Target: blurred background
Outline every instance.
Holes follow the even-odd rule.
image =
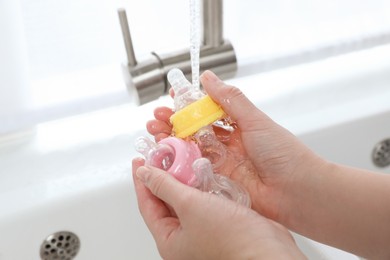
[[[6,133],[25,128],[37,123],[132,102],[132,97],[127,93],[120,66],[125,61],[126,56],[116,10],[122,7],[126,9],[135,50],[137,58],[141,58],[152,51],[167,52],[189,47],[189,12],[188,1],[176,0],[161,1],[155,0],[59,0],[55,1],[43,0],[0,0],[3,13],[0,23],[5,41],[0,46],[4,53],[16,53],[1,58],[0,93],[0,133]],[[224,37],[232,42],[238,58],[238,77],[325,58],[336,55],[386,44],[390,41],[390,2],[383,0],[340,0],[276,0],[272,1],[256,0],[239,1],[235,0],[224,0]],[[15,75],[10,80],[6,75]]]

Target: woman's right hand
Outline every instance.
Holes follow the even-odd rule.
[[[388,175],[375,173],[361,169],[352,168],[325,161],[316,155],[288,131],[274,122],[247,99],[239,89],[225,84],[211,72],[205,72],[201,78],[202,85],[212,99],[221,105],[224,110],[237,124],[238,128],[230,140],[238,140],[227,144],[228,150],[242,146],[242,152],[249,160],[254,169],[247,171],[241,167],[239,172],[229,176],[240,183],[250,192],[253,209],[265,216],[277,221],[291,230],[315,240],[353,253],[367,258],[382,259],[389,259],[390,255],[387,244],[390,239],[390,227],[389,223],[390,209],[386,200],[390,195],[390,179]],[[169,134],[171,130],[168,117],[159,116],[160,120],[151,121],[148,125],[150,133],[155,134],[162,129]],[[165,109],[157,109],[156,113],[161,112]],[[150,126],[154,127],[155,132],[151,131]],[[164,116],[170,114],[163,112]]]

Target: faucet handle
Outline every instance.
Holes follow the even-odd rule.
[[[203,0],[203,45],[211,47],[219,47],[224,44],[223,29],[223,0]]]
[[[152,53],[150,57],[138,63],[135,56],[133,45],[130,33],[128,21],[125,9],[120,7],[118,10],[118,14],[127,56],[127,62],[122,65],[124,80],[130,95],[134,99],[136,104],[143,104],[156,99],[168,91],[165,81],[165,74],[161,66],[161,62],[157,56]]]
[[[134,67],[133,66],[137,65],[137,61],[135,55],[131,37],[126,11],[123,7],[118,9],[118,14],[121,28],[125,46],[125,49],[127,54],[128,66]]]

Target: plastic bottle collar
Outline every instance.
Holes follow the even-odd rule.
[[[224,116],[224,112],[221,107],[217,104],[207,95],[180,110],[171,116],[170,120],[173,126],[173,130],[176,137],[183,138],[187,137],[195,133],[203,127],[211,124]]]

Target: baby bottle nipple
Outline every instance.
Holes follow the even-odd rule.
[[[176,111],[170,118],[175,136],[183,138],[193,135],[202,153],[202,155],[210,160],[215,168],[217,168],[224,163],[226,156],[226,150],[223,144],[219,142],[215,134],[211,125],[217,120],[223,116],[224,112],[219,105],[214,102],[209,96],[203,94],[198,87],[194,87],[185,77],[181,70],[177,69],[171,69],[168,74],[168,80],[176,93],[174,99]]]
[[[196,185],[195,187],[200,190],[208,192],[216,195],[220,197],[226,198],[234,201],[247,207],[251,207],[251,202],[250,197],[246,190],[237,183],[231,180],[227,177],[219,174],[214,174],[211,163],[208,159],[204,158],[200,158],[195,161],[192,166],[194,171],[197,178]]]
[[[178,69],[171,69],[168,74],[168,80],[172,86],[175,92],[174,102],[176,113],[171,116],[170,120],[173,126],[173,130],[176,136],[180,138],[185,138],[195,133],[200,129],[205,126],[212,124],[223,116],[224,112],[219,105],[214,102],[209,96],[201,92],[199,88],[192,86],[190,82],[185,77],[183,73]]]
[[[201,158],[201,153],[197,145],[193,142],[187,142],[181,139],[173,137],[169,137],[162,140],[157,144],[145,137],[141,137],[137,139],[135,146],[137,151],[145,156],[145,164],[148,165],[153,166],[166,171],[171,174],[182,183],[192,186],[196,179],[194,172],[191,166],[196,159]]]
[[[227,152],[225,147],[217,138],[211,126],[207,126],[199,130],[194,136],[197,142],[198,146],[202,153],[202,156],[205,157],[212,163],[213,169],[219,169],[223,165],[225,161],[227,156]]]
[[[144,155],[146,164],[164,170],[168,170],[172,166],[175,156],[175,151],[171,146],[163,144],[157,144],[145,137],[141,137],[136,140],[135,149],[139,152]]]
[[[188,105],[200,99],[205,95],[198,87],[194,87],[185,77],[183,73],[180,69],[174,68],[169,71],[167,75],[168,80],[174,90],[175,95],[174,100],[174,105],[176,112],[182,109]]]

